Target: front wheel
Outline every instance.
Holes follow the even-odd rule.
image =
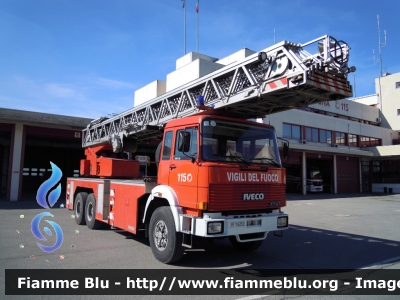
[[[236,236],[229,236],[229,239],[231,243],[235,248],[236,249],[240,251],[253,251],[259,248],[262,244],[264,240],[253,241],[247,242],[241,242],[237,241]]]
[[[163,206],[156,209],[151,217],[149,226],[150,232],[150,244],[154,257],[161,262],[168,264],[174,263],[182,258],[184,251],[182,244],[182,233],[176,231],[175,224],[172,213],[171,208],[167,206]]]

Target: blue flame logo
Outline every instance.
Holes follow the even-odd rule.
[[[57,201],[61,193],[61,183],[58,184],[57,188],[56,188],[49,193],[48,200],[48,204],[46,201],[46,195],[53,186],[61,179],[62,175],[62,173],[60,169],[54,163],[50,162],[52,170],[52,174],[50,178],[43,183],[38,189],[36,198],[39,205],[40,205],[44,208],[49,208],[53,206]]]
[[[56,188],[52,189],[62,177],[62,173],[60,169],[54,163],[50,162],[52,170],[52,174],[50,178],[43,183],[38,189],[36,198],[38,204],[44,208],[50,208],[54,206],[58,199],[61,193],[61,183],[58,184]],[[61,247],[63,240],[63,233],[60,226],[56,223],[52,221],[45,220],[52,228],[56,235],[56,243],[52,246],[47,246],[37,243],[42,250],[46,252],[52,252],[56,250]],[[43,217],[54,217],[51,213],[47,212],[43,212],[34,217],[31,223],[31,230],[34,236],[38,239],[42,241],[47,241],[47,238],[43,236],[43,235],[39,228],[40,222]],[[48,236],[52,236],[52,231],[47,227],[42,228],[47,235]],[[48,192],[48,200],[46,198]]]
[[[46,220],[45,220],[54,230],[56,234],[56,241],[54,245],[52,246],[46,246],[39,243],[36,244],[44,251],[47,252],[52,252],[58,249],[62,245],[63,239],[63,233],[60,226],[56,223],[52,221]],[[49,212],[45,212],[38,214],[32,221],[31,225],[31,229],[34,236],[40,240],[44,241],[48,241],[47,240],[40,231],[39,226],[40,221],[43,217],[48,216],[52,217],[54,216],[50,213]],[[48,236],[52,236],[52,232],[48,227],[44,227],[44,231]]]

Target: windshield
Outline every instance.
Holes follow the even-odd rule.
[[[281,165],[276,139],[276,135],[274,130],[255,124],[246,124],[223,120],[207,118],[203,120],[202,125],[201,137],[202,153],[202,159],[207,161],[242,162],[249,164],[271,164],[279,166]]]
[[[313,170],[311,171],[310,172],[310,177],[313,179],[322,179],[322,176],[319,170]]]

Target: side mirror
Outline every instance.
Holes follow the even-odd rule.
[[[190,143],[191,137],[190,132],[182,131],[180,133],[179,131],[178,144],[178,150],[181,152],[189,152],[190,148]]]
[[[284,159],[287,159],[289,155],[289,147],[288,143],[283,143],[283,155]]]

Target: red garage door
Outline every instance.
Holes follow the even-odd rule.
[[[359,185],[359,160],[357,157],[353,157],[337,156],[337,193],[358,193],[360,188]]]

